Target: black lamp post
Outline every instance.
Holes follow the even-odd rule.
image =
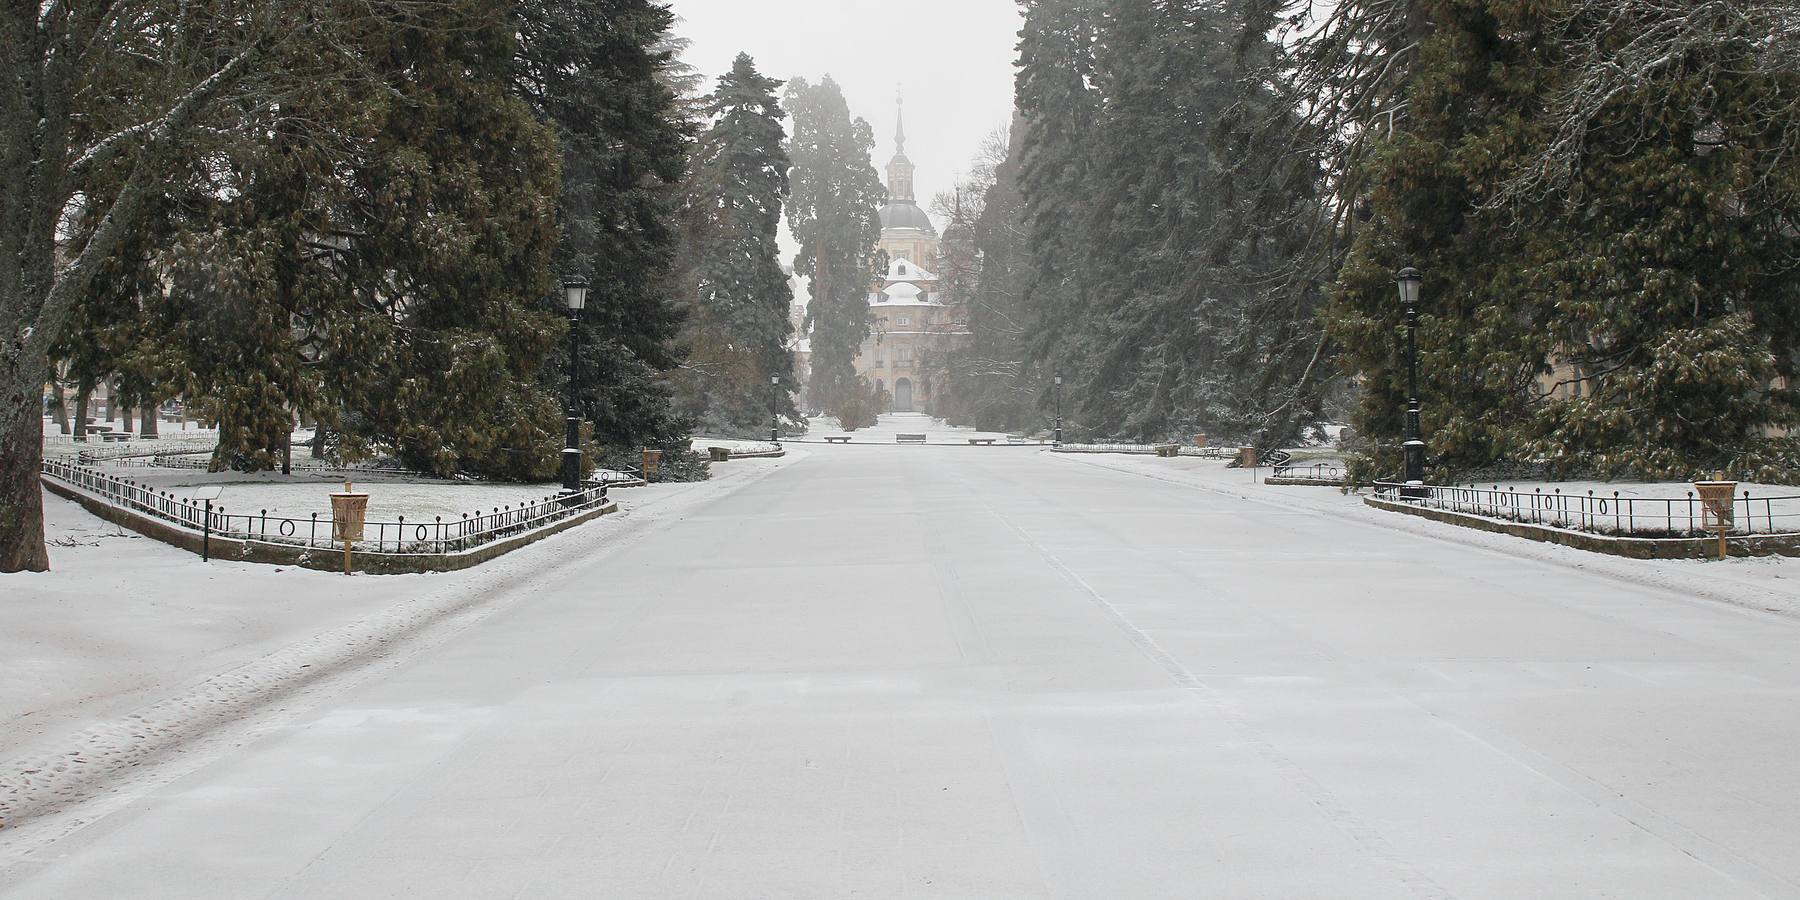
[[[1418,324],[1418,303],[1423,276],[1416,268],[1407,267],[1397,272],[1396,279],[1406,320],[1407,334],[1408,398],[1403,449],[1404,467],[1402,497],[1424,499],[1429,493],[1424,483],[1425,444],[1422,438],[1420,424],[1420,404],[1417,381],[1417,363],[1416,332]]]
[[[1054,384],[1054,397],[1055,415],[1053,441],[1058,447],[1062,442],[1062,397],[1063,377],[1061,373],[1056,373],[1053,378]]]
[[[582,489],[582,452],[580,446],[580,424],[577,395],[578,379],[579,323],[580,313],[584,309],[589,283],[584,276],[564,277],[563,284],[565,304],[569,314],[569,371],[566,426],[567,430],[566,446],[562,453],[563,490],[568,493],[576,493]]]
[[[771,391],[770,407],[771,417],[771,442],[779,443],[779,416],[778,412],[781,378],[779,374],[770,375]]]

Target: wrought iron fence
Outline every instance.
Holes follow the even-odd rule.
[[[307,518],[272,516],[265,510],[249,513],[233,513],[224,506],[183,497],[67,461],[47,459],[42,462],[42,474],[122,508],[183,527],[225,538],[286,546],[333,548],[331,516],[313,513]],[[549,496],[540,501],[499,506],[487,511],[477,510],[447,519],[442,516],[409,522],[403,515],[390,522],[366,521],[364,538],[354,543],[359,552],[438,554],[461,552],[600,507],[608,501],[608,484],[600,481],[569,497]]]
[[[1563,491],[1559,488],[1523,490],[1469,486],[1427,486],[1408,491],[1401,483],[1384,481],[1374,484],[1374,495],[1380,499],[1467,514],[1597,533],[1650,537],[1699,536],[1712,533],[1705,528],[1704,504],[1696,493],[1688,490],[1683,497],[1655,498],[1624,496],[1620,491]],[[1800,534],[1800,495],[1755,496],[1747,490],[1732,499],[1732,534]],[[1422,490],[1423,496],[1406,496]]]
[[[1296,464],[1289,462],[1272,465],[1272,478],[1308,479],[1326,481],[1344,481],[1345,471],[1342,463],[1328,462],[1319,462],[1307,464]]]

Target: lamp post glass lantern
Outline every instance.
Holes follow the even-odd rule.
[[[562,455],[562,488],[567,493],[578,493],[582,487],[582,452],[580,448],[580,423],[577,394],[580,329],[579,316],[585,305],[589,282],[584,276],[568,276],[563,279],[564,303],[569,315],[569,369],[566,424],[566,443]]]
[[[1053,440],[1053,444],[1060,445],[1063,439],[1062,430],[1062,398],[1063,376],[1060,372],[1055,374],[1053,378],[1054,386],[1054,396],[1055,414]]]
[[[771,390],[770,407],[771,419],[770,440],[775,443],[779,443],[779,399],[781,380],[780,374],[772,374],[770,378]]]
[[[1408,402],[1406,411],[1403,456],[1404,467],[1402,497],[1422,500],[1429,493],[1424,483],[1425,444],[1422,438],[1420,422],[1420,404],[1417,380],[1417,359],[1416,332],[1418,324],[1418,306],[1423,275],[1416,269],[1410,266],[1400,270],[1395,277],[1407,329],[1407,388]]]

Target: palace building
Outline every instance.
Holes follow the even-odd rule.
[[[903,111],[896,128],[896,152],[886,167],[889,202],[879,210],[881,234],[878,246],[889,258],[886,273],[873,284],[869,295],[871,329],[854,362],[855,370],[891,396],[890,411],[933,413],[946,398],[948,377],[937,359],[967,332],[966,324],[940,293],[936,269],[942,258],[941,243],[930,217],[916,202],[913,183],[914,167],[904,152],[905,137]]]

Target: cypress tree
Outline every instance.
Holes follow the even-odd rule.
[[[848,399],[865,397],[873,387],[859,383],[852,364],[869,330],[868,292],[881,264],[876,250],[880,229],[877,211],[887,195],[869,156],[874,145],[873,131],[865,120],[852,118],[838,85],[827,76],[816,85],[798,78],[789,83],[785,104],[795,122],[788,152],[793,163],[792,200],[787,209],[787,222],[801,248],[793,269],[810,280],[812,296],[807,312],[812,351],[810,402],[814,407],[829,409]]]

